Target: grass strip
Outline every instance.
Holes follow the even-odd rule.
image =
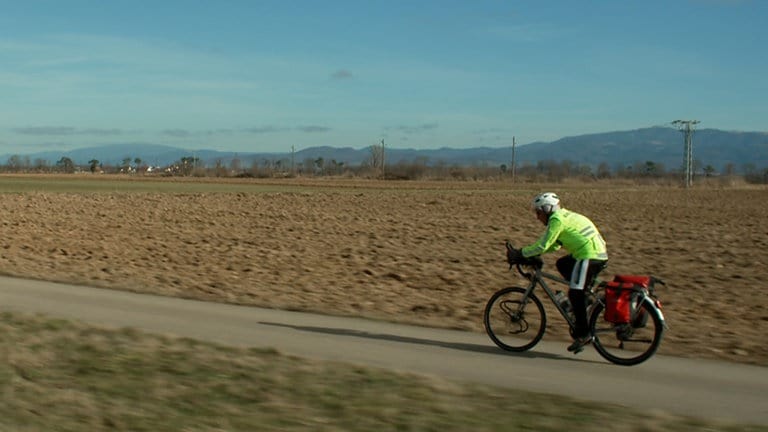
[[[281,354],[272,350],[233,348],[194,340],[144,333],[136,330],[98,328],[75,322],[7,312],[0,314],[0,431],[323,431],[568,431],[767,431],[768,427],[719,423],[656,412],[638,411],[613,405],[589,403],[558,396],[456,383],[436,377],[421,376],[333,362],[312,361]]]

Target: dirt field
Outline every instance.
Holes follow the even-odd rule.
[[[529,209],[531,195],[544,188],[559,191],[566,207],[592,216],[609,244],[610,264],[603,277],[618,273],[654,274],[669,284],[659,291],[670,327],[660,353],[768,365],[768,261],[765,254],[768,247],[768,188],[691,189],[644,187],[638,188],[520,185],[479,183],[385,183],[342,181],[304,184],[286,179],[284,192],[238,192],[228,193],[108,192],[33,192],[0,194],[3,211],[0,246],[0,272],[9,275],[207,300],[346,315],[482,331],[482,312],[487,298],[502,286],[523,284],[522,279],[506,269],[503,243],[506,238],[519,245],[534,241],[543,229]],[[545,339],[567,339],[563,320],[552,318]],[[557,252],[545,260],[553,273]]]

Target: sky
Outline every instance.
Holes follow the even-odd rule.
[[[768,0],[615,0],[605,1],[407,0],[219,0],[93,0],[0,0],[0,154],[22,154],[126,143],[154,143],[182,148],[246,152],[285,152],[320,146],[363,148],[382,142],[388,147],[421,149],[512,146],[570,136],[668,125],[675,120],[700,120],[699,128],[758,132],[768,131]]]

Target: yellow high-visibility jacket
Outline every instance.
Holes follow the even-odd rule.
[[[585,259],[608,260],[606,244],[594,223],[586,216],[564,209],[559,209],[551,214],[549,218],[546,232],[534,243],[521,249],[524,257],[528,257],[540,255],[558,250],[561,246],[566,250],[577,260]]]

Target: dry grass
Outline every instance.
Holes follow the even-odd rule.
[[[590,431],[766,431],[765,427],[730,424],[685,418],[660,412],[639,411],[607,404],[585,403],[563,397],[452,383],[439,379],[328,362],[315,362],[284,356],[271,351],[236,349],[190,340],[151,335],[127,329],[113,330],[89,327],[74,323],[6,313],[0,315],[0,430],[7,431],[421,431],[497,431],[520,430],[553,431],[569,430]]]

